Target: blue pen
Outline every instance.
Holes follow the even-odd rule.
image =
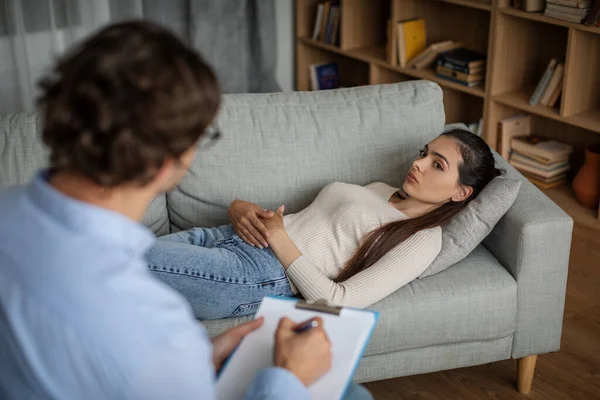
[[[318,322],[315,320],[310,320],[295,328],[295,333],[301,333],[309,330],[318,326]]]

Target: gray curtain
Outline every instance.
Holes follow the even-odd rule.
[[[273,92],[281,90],[275,78],[276,58],[276,46],[275,0],[142,0],[142,17],[158,22],[168,27],[178,34],[200,52],[217,73],[224,93]],[[120,19],[136,17],[139,12],[132,1],[110,0],[111,14]]]
[[[0,0],[0,104],[0,113],[8,113],[34,110],[37,91],[36,85],[42,75],[46,73],[56,58],[75,43],[106,24],[131,18],[143,18],[163,24],[171,29],[200,52],[217,73],[224,93],[269,92],[281,90],[275,79],[276,49],[275,0]]]

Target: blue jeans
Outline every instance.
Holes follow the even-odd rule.
[[[147,253],[146,257],[150,270],[161,280],[183,295],[190,303],[196,318],[203,320],[241,316],[255,313],[263,297],[270,295],[281,296],[294,296],[282,266],[270,248],[260,249],[247,244],[235,233],[231,224],[214,228],[196,228],[160,237],[152,248]]]

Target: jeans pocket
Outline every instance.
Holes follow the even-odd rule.
[[[242,316],[255,313],[258,309],[262,301],[257,301],[259,302],[254,302],[250,303],[242,304],[237,307],[229,317]]]

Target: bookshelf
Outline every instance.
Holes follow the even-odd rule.
[[[337,61],[340,68],[340,78],[342,86],[351,86],[398,82],[415,79],[426,79],[439,83],[444,93],[444,104],[447,123],[458,122],[471,123],[483,119],[482,135],[491,147],[497,148],[497,124],[503,118],[522,112],[532,115],[533,132],[572,144],[580,151],[587,146],[600,143],[600,38],[600,29],[547,17],[540,13],[529,13],[511,7],[511,0],[494,0],[490,3],[477,0],[340,0],[341,14],[339,47],[311,40],[318,0],[296,0],[296,90],[310,90],[309,65],[320,62]],[[387,19],[398,20],[423,16],[427,25],[427,42],[431,43],[447,40],[461,41],[468,49],[488,54],[485,84],[471,88],[437,77],[433,68],[422,70],[411,69],[389,64],[386,59]],[[565,72],[561,98],[556,108],[529,105],[529,98],[552,57],[565,57]],[[545,192],[572,216],[585,221],[600,230],[599,211],[582,209],[567,187]]]

